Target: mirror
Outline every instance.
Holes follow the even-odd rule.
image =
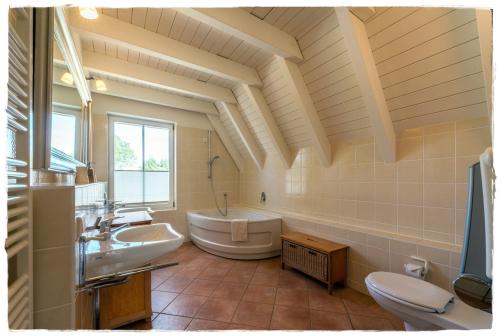
[[[473,275],[463,274],[453,282],[455,294],[463,301],[471,306],[491,313],[492,303],[492,292],[491,285],[485,281]]]
[[[483,195],[482,190],[482,176],[479,162],[469,167],[467,214],[464,231],[464,241],[461,258],[460,273],[458,277],[453,283],[455,292],[458,297],[470,306],[491,312],[492,290],[492,281],[486,275],[485,223]]]
[[[53,50],[53,75],[52,98],[52,111],[50,119],[50,168],[57,170],[74,170],[76,166],[83,166],[82,159],[82,102],[78,92],[74,85],[73,77],[61,53],[57,43],[54,43]]]
[[[34,30],[33,76],[40,79],[33,83],[33,110],[38,112],[31,119],[32,168],[37,169],[61,172],[75,172],[77,167],[83,165],[89,161],[86,149],[89,141],[90,127],[89,108],[91,97],[86,77],[82,68],[77,49],[74,42],[74,37],[69,28],[63,7],[49,8],[34,8],[35,21]]]

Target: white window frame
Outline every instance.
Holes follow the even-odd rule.
[[[77,107],[71,107],[64,105],[53,103],[53,108],[52,113],[74,116],[75,118],[75,146],[74,150],[75,156],[75,160],[81,161],[82,151],[81,145],[82,129],[82,121],[81,110]]]
[[[169,195],[170,201],[149,202],[129,203],[124,202],[122,203],[128,206],[138,206],[142,205],[151,206],[155,208],[175,208],[176,184],[175,185],[176,180],[175,129],[175,123],[171,122],[162,121],[110,114],[108,114],[108,174],[109,188],[108,192],[110,199],[114,199],[114,124],[117,122],[138,125],[150,126],[170,129],[169,136],[169,180],[170,186]],[[144,151],[144,137],[143,139],[143,153]]]

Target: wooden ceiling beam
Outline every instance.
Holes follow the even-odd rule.
[[[229,119],[236,130],[242,141],[249,153],[251,158],[259,169],[264,169],[265,156],[260,149],[256,141],[252,135],[239,111],[237,106],[233,104],[223,103],[215,104],[221,113],[226,113]]]
[[[281,57],[277,56],[276,57],[280,66],[280,70],[288,85],[293,99],[304,122],[303,126],[305,131],[312,143],[314,149],[318,155],[324,167],[328,167],[331,163],[331,145],[328,139],[313,102],[309,93],[301,72],[297,65]]]
[[[154,57],[183,66],[238,83],[243,83],[252,85],[261,86],[262,83],[255,69],[243,65],[225,58],[180,42],[157,33],[152,32],[134,25],[106,15],[100,15],[96,20],[88,20],[79,15],[78,11],[72,10],[69,16],[72,30],[84,37],[92,38],[115,44]]]
[[[242,85],[244,91],[253,107],[263,120],[263,124],[275,149],[286,168],[290,168],[292,165],[292,156],[290,150],[279,129],[268,105],[260,89],[246,85]]]
[[[204,23],[219,30],[234,36],[270,53],[292,60],[296,62],[301,61],[303,57],[297,42],[292,36],[283,31],[240,8],[178,8],[176,10],[196,20]]]
[[[337,19],[343,35],[345,43],[350,53],[354,71],[355,71],[369,118],[371,123],[373,135],[377,146],[377,150],[383,159],[387,162],[394,162],[396,159],[396,147],[394,126],[388,109],[383,91],[364,24],[345,7],[336,8]]]
[[[476,20],[481,53],[481,57],[486,96],[489,116],[492,121],[492,45],[493,41],[492,36],[493,31],[492,12],[488,9],[476,9]]]
[[[236,100],[231,90],[211,84],[159,70],[150,67],[132,63],[100,54],[84,51],[83,54],[83,64],[84,68],[92,72],[112,77],[150,85],[158,88],[181,94],[193,96],[198,98],[210,100],[214,102],[219,101],[223,101],[229,103],[236,103]]]
[[[128,99],[164,106],[195,112],[217,115],[219,114],[213,103],[192,98],[189,98],[178,95],[138,86],[109,79],[104,79],[106,87],[105,91],[98,90],[96,87],[95,81],[91,81],[90,88],[92,92],[105,95]],[[58,85],[75,88],[74,87],[62,81],[61,78],[66,71],[65,69],[58,67],[54,67],[54,71],[53,82]]]

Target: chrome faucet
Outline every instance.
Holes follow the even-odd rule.
[[[103,197],[103,199],[99,199],[96,201],[101,202],[102,202],[103,207],[108,209],[109,210],[114,210],[119,208],[123,206],[120,201],[113,200],[109,200],[108,197],[107,192],[104,192]]]
[[[106,240],[108,237],[109,239],[110,233],[111,233],[123,228],[129,225],[129,223],[126,223],[117,227],[113,229],[111,229],[111,225],[114,219],[122,218],[125,216],[113,216],[107,218],[103,220],[103,219],[100,220],[98,225],[99,227],[99,235],[97,236],[104,236]]]

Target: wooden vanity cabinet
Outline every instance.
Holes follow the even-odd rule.
[[[110,287],[100,289],[100,329],[112,329],[141,319],[150,320],[152,315],[151,298],[151,276],[150,272],[145,272],[130,277],[126,283]]]
[[[105,288],[99,289],[100,307],[100,329],[113,329],[138,320],[150,320],[152,315],[151,296],[151,272],[145,272],[130,277],[126,283]],[[89,293],[79,293],[76,298],[75,325],[76,329],[93,329],[93,295]],[[124,214],[124,218],[117,219],[118,223],[112,222],[118,225],[126,223],[133,225],[140,225],[151,224],[152,220],[146,212],[145,213],[149,217],[148,221],[146,216],[139,216],[133,213],[128,214]]]

